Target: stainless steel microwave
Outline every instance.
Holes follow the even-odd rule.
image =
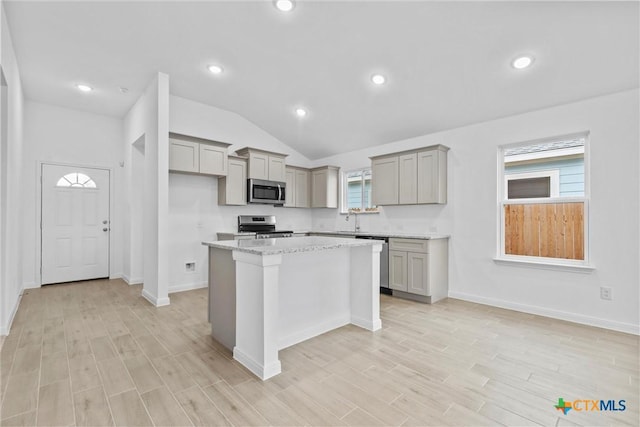
[[[247,199],[249,203],[257,203],[266,204],[283,205],[285,201],[286,187],[286,182],[271,181],[255,179],[248,179],[247,193],[248,195]]]

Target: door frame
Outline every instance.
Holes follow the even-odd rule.
[[[43,192],[42,183],[42,171],[44,165],[72,167],[105,170],[109,172],[109,224],[110,230],[109,235],[108,268],[110,279],[117,278],[121,276],[112,276],[114,255],[113,257],[114,246],[113,229],[114,224],[113,215],[115,211],[114,184],[114,177],[113,168],[109,166],[97,165],[86,165],[75,163],[37,160],[36,179],[36,196],[35,235],[35,245],[36,249],[35,266],[35,288],[40,288],[42,285],[42,203]]]

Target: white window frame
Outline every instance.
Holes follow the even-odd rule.
[[[495,262],[503,264],[517,264],[535,267],[584,272],[591,272],[594,268],[590,263],[589,203],[590,195],[590,153],[589,132],[581,132],[572,134],[512,144],[508,144],[498,147],[497,160],[498,183],[497,194],[497,241]],[[505,174],[505,160],[504,152],[506,148],[530,145],[562,140],[581,137],[585,140],[584,149],[584,197],[562,197],[558,196],[545,198],[537,198],[507,199],[507,181],[508,177],[512,178],[515,174]],[[584,259],[580,260],[505,254],[505,206],[511,204],[527,204],[554,203],[556,202],[582,202],[584,206],[583,236],[584,240]],[[551,171],[539,171],[545,173]]]
[[[349,214],[347,198],[348,197],[348,193],[347,189],[348,185],[348,175],[355,172],[367,171],[371,172],[371,166],[367,166],[365,167],[357,168],[341,172],[340,183],[340,214]],[[378,209],[370,210],[366,211],[363,206],[359,214],[365,214],[378,213]],[[363,184],[362,191],[364,191],[365,186]],[[361,199],[364,200],[364,192]]]
[[[508,181],[514,180],[536,178],[541,178],[550,177],[550,198],[558,198],[560,186],[559,181],[559,169],[551,169],[549,170],[532,171],[530,172],[514,173],[504,174],[504,187],[507,197],[508,195]],[[520,198],[512,200],[526,200],[526,198]]]

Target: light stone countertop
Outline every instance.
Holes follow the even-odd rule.
[[[274,255],[279,254],[320,251],[347,247],[370,246],[381,243],[375,240],[346,239],[332,237],[314,236],[307,236],[303,237],[295,237],[266,239],[244,240],[222,241],[202,242],[203,245],[215,248],[243,252],[260,255]]]
[[[294,233],[311,233],[333,235],[337,234],[341,235],[350,236],[382,237],[391,238],[408,238],[432,240],[433,239],[447,239],[451,236],[448,235],[432,233],[415,233],[409,232],[387,231],[358,231],[358,232],[342,230],[343,231],[330,231],[332,230],[312,231],[304,230],[302,231],[294,231]]]

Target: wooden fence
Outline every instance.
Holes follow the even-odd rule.
[[[505,205],[505,254],[584,260],[584,202],[579,202],[565,203],[513,204]]]

